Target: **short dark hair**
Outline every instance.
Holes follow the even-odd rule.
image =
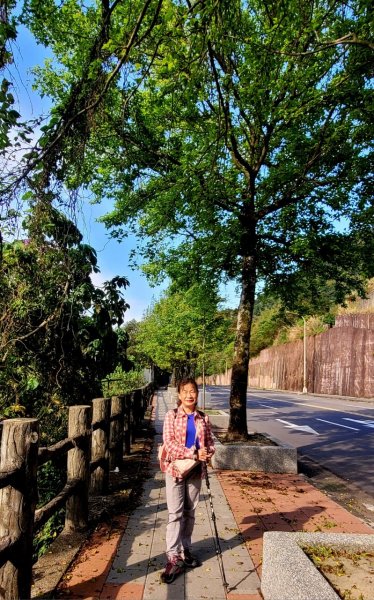
[[[197,383],[195,379],[191,377],[185,377],[179,381],[177,385],[177,390],[179,394],[182,388],[183,387],[188,384],[192,384],[194,387],[197,394],[198,392],[198,387]]]

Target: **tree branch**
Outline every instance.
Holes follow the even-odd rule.
[[[70,284],[70,280],[68,279],[64,287],[63,294],[63,299],[61,303],[53,312],[53,313],[35,328],[31,331],[17,338],[9,340],[4,344],[4,348],[11,344],[15,344],[18,342],[22,342],[26,339],[32,336],[43,328],[47,326],[51,321],[53,321],[61,310],[62,304],[67,294]]]
[[[335,40],[331,40],[324,42],[318,42],[321,47],[314,50],[310,50],[302,52],[292,52],[280,51],[264,46],[265,51],[272,54],[294,57],[308,56],[323,52],[327,49],[339,45],[355,45],[365,47],[370,49],[374,51],[374,43],[368,40],[358,38],[356,34],[351,32],[346,35],[340,38]]]
[[[259,220],[276,211],[287,206],[294,204],[303,199],[310,193],[306,192],[295,197],[293,195],[297,188],[303,183],[314,183],[314,188],[326,185],[330,182],[327,179],[322,181],[314,178],[310,180],[306,177],[311,168],[319,159],[322,153],[322,147],[325,136],[326,128],[333,116],[336,107],[332,107],[327,115],[324,123],[320,130],[318,141],[310,157],[306,162],[302,173],[296,180],[289,191],[281,198],[277,201],[256,212],[256,219]]]
[[[65,115],[61,118],[59,126],[53,138],[41,153],[29,163],[19,177],[14,180],[5,188],[5,192],[17,187],[27,176],[31,171],[45,159],[63,138],[67,133],[73,124],[84,114],[96,108],[102,101],[112,82],[118,74],[121,68],[126,61],[133,46],[138,43],[137,36],[152,0],[147,0],[144,5],[139,15],[136,23],[131,33],[128,41],[116,65],[107,77],[105,82],[101,90],[96,96],[94,101],[80,109],[68,118],[68,110],[65,111]],[[101,30],[99,35],[94,42],[90,55],[90,62],[98,58],[101,47],[106,41],[106,36],[102,33],[107,30],[108,23],[107,19],[119,3],[115,1],[108,13],[105,9],[107,3],[103,2],[103,21]],[[74,90],[74,97],[76,90],[82,86],[84,80],[81,80]],[[163,0],[158,1],[157,12],[159,10]],[[97,87],[97,81],[93,86]],[[75,102],[75,97],[71,99]],[[150,29],[148,27],[148,34]]]

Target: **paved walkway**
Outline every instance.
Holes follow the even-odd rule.
[[[154,415],[156,433],[150,468],[153,476],[145,481],[141,505],[128,517],[118,517],[115,529],[104,525],[92,535],[89,552],[83,550],[60,587],[58,597],[92,600],[227,600],[261,600],[260,586],[263,532],[268,530],[293,531],[320,531],[354,533],[373,533],[372,529],[308,483],[300,475],[253,473],[233,471],[208,472],[222,551],[224,569],[229,587],[226,597],[216,549],[209,496],[204,482],[197,513],[193,541],[194,550],[202,561],[202,566],[186,572],[169,585],[161,583],[160,575],[165,564],[165,537],[167,518],[164,481],[157,462],[157,444],[161,441],[162,423],[166,411],[175,405],[166,391],[158,391]]]

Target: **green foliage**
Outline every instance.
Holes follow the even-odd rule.
[[[62,531],[64,526],[64,510],[59,510],[47,521],[41,530],[36,533],[33,539],[33,546],[34,550],[33,555],[33,561],[35,562],[44,554],[45,554],[52,543]]]
[[[272,306],[263,309],[258,315],[254,317],[251,334],[251,356],[256,356],[263,349],[269,346],[271,346],[278,333],[280,327],[282,323],[282,311],[280,302],[278,301]]]
[[[132,390],[140,388],[144,386],[146,382],[144,377],[143,370],[135,370],[126,372],[118,365],[115,370],[107,376],[107,378],[102,381],[102,394],[105,396],[110,396],[124,394]]]
[[[15,108],[15,100],[17,92],[7,72],[7,77],[0,78],[0,156],[4,157],[9,147],[13,150],[20,151],[26,144],[30,142],[30,137],[33,131],[32,126],[26,122],[20,121],[21,117],[20,113]],[[14,58],[12,51],[12,47],[17,37],[17,18],[12,14],[16,6],[16,2],[12,0],[3,0],[0,9],[1,13],[0,24],[0,70],[3,70],[13,63]],[[0,234],[0,255],[1,253],[1,232]]]
[[[184,292],[173,292],[169,290],[148,312],[144,320],[139,323],[136,337],[137,347],[143,355],[148,357],[150,364],[155,363],[159,368],[173,373],[176,380],[184,374],[200,375],[204,371],[208,373],[216,372],[217,365],[228,359],[230,367],[232,358],[233,326],[232,317],[228,312],[217,310],[219,299],[215,292],[201,287],[196,284]]]
[[[117,332],[120,341],[122,338],[124,341],[125,351],[129,369],[135,369],[136,371],[140,371],[144,368],[149,367],[149,357],[144,354],[138,339],[138,334],[140,323],[133,319],[133,320],[126,322]]]
[[[62,489],[66,482],[66,457],[61,457],[56,463],[52,462],[47,462],[38,469],[38,506],[42,506],[51,500]],[[54,514],[36,534],[33,539],[34,557],[35,562],[41,555],[45,553],[53,541],[63,529],[64,523],[65,510],[61,509]]]
[[[121,324],[127,305],[120,290],[128,284],[126,279],[117,277],[105,283],[102,289],[95,288],[90,279],[91,272],[97,271],[95,250],[81,242],[81,235],[73,223],[50,205],[36,204],[25,224],[28,238],[5,244],[3,255],[3,268],[1,272],[0,303],[2,317],[0,325],[0,412],[5,416],[20,414],[27,416],[38,416],[50,423],[67,404],[87,402],[97,395],[101,388],[100,382],[123,358],[118,354],[117,335],[113,327]],[[53,428],[48,432],[53,436]]]
[[[231,431],[246,431],[246,386],[256,282],[260,279],[292,310],[302,308],[302,314],[315,314],[309,307],[314,301],[317,313],[332,302],[342,302],[351,288],[362,290],[372,268],[372,241],[365,245],[372,220],[370,183],[372,166],[370,123],[372,118],[371,83],[372,30],[367,6],[354,1],[348,10],[334,2],[320,1],[305,9],[305,4],[294,0],[269,5],[253,0],[246,2],[206,2],[199,13],[179,6],[180,25],[165,23],[171,29],[157,49],[147,84],[136,90],[128,108],[128,119],[120,127],[120,137],[130,144],[118,170],[114,168],[111,155],[101,154],[101,171],[106,177],[94,179],[93,188],[98,197],[109,191],[115,207],[104,220],[119,238],[130,228],[142,241],[137,257],[144,259],[146,275],[155,282],[169,276],[177,289],[186,289],[192,276],[208,287],[226,279],[236,280],[242,288],[233,364],[230,424]],[[354,31],[369,44],[345,44],[336,41]],[[276,325],[270,315],[264,335],[275,337]],[[327,296],[317,294],[326,279],[330,284]],[[256,334],[252,338],[260,349]],[[345,230],[335,225],[344,222]]]
[[[55,462],[48,462],[38,468],[38,507],[42,506],[51,500],[62,489],[66,482],[66,457],[61,457]],[[33,559],[35,563],[40,556],[44,554],[53,541],[63,529],[64,523],[65,510],[61,509],[55,513],[35,535],[33,539]],[[44,442],[48,436],[44,434]],[[57,441],[63,438],[57,438]]]

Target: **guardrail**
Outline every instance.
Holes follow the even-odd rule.
[[[122,467],[124,453],[129,454],[138,428],[152,399],[154,384],[149,385],[124,395],[94,399],[91,404],[69,407],[68,437],[49,447],[39,447],[39,420],[34,418],[19,418],[3,420],[0,434],[0,599],[13,600],[31,597],[33,536],[55,512],[65,505],[65,531],[84,531],[88,526],[88,495],[98,495],[108,492],[109,471]],[[38,467],[47,462],[67,453],[66,485],[53,499],[40,508],[36,509],[38,496]]]

